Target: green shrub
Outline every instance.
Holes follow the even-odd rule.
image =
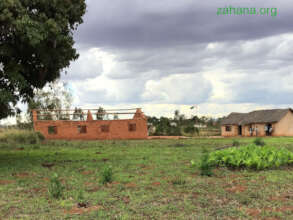
[[[213,168],[212,164],[209,163],[209,153],[205,148],[202,152],[202,154],[200,160],[200,165],[199,167],[200,171],[200,175],[207,176],[211,176],[213,175],[212,168]]]
[[[254,144],[250,144],[250,145],[238,147],[239,148],[229,148],[213,152],[209,154],[208,164],[211,166],[225,166],[233,168],[250,168],[260,170],[268,168],[279,167],[283,165],[293,164],[293,153],[288,150],[284,148],[277,148],[268,146],[260,147]]]
[[[265,144],[264,140],[262,138],[258,137],[254,139],[253,143],[258,146],[264,146]]]
[[[233,140],[232,145],[233,146],[239,146],[240,144],[241,143],[237,140]]]
[[[12,129],[4,131],[0,135],[0,142],[3,143],[9,143],[16,144],[14,143],[23,144],[35,144],[39,143],[45,139],[43,135],[39,132],[36,132],[28,130],[23,130]]]
[[[107,168],[106,166],[102,172],[101,182],[102,184],[111,183],[113,180],[113,172],[111,167],[107,166]]]
[[[36,132],[37,138],[38,136],[39,141],[44,141],[45,140],[45,136],[40,132]]]
[[[50,179],[49,185],[48,188],[48,192],[51,197],[58,199],[62,196],[64,188],[64,187],[60,181],[57,173],[54,173]]]

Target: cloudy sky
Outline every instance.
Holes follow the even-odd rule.
[[[293,107],[292,97],[293,93],[293,21],[293,5],[291,0],[278,1],[274,0],[212,0],[208,1],[186,0],[175,1],[171,0],[150,1],[136,0],[87,0],[88,8],[82,24],[74,35],[80,56],[67,70],[67,74],[63,73],[61,79],[68,83],[74,95],[74,106],[89,107],[104,106],[108,108],[123,107],[142,107],[146,114],[160,116],[171,116],[176,108],[187,115],[196,114],[214,116],[222,116],[233,111],[244,112],[256,109]],[[242,7],[269,8],[269,15],[217,15],[218,8],[231,7]],[[190,110],[191,105],[199,105],[198,110]],[[270,14],[272,8],[278,13],[275,17]]]

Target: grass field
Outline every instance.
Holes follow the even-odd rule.
[[[200,176],[198,168],[190,166],[190,161],[194,160],[198,165],[203,147],[211,151],[219,148],[232,145],[233,139],[203,139],[169,140],[128,141],[103,141],[81,142],[51,141],[40,144],[18,144],[4,143],[0,144],[0,219],[293,219],[293,167],[285,167],[278,169],[261,171],[245,170],[231,170],[224,168],[218,168],[214,170],[215,175],[211,177]],[[48,192],[51,177],[54,173],[58,174],[64,188],[62,197],[58,199],[52,198]],[[286,147],[293,152],[293,138],[265,138],[266,144],[278,147]],[[108,166],[112,166],[113,174],[113,182],[108,184],[101,184],[102,172]],[[242,144],[253,142],[252,138],[242,138],[237,140]],[[87,205],[78,209],[78,203]]]

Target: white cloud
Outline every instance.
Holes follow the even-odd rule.
[[[293,93],[293,67],[292,63],[293,53],[288,49],[293,43],[293,34],[284,34],[251,41],[212,42],[204,44],[142,50],[138,49],[124,50],[111,50],[96,48],[81,51],[80,64],[72,65],[65,79],[69,82],[74,91],[75,97],[75,105],[81,106],[88,105],[107,105],[111,106],[122,105],[122,107],[133,106],[145,106],[151,113],[159,115],[172,115],[174,110],[192,104],[199,104],[202,110],[201,114],[224,115],[232,111],[238,111],[243,112],[252,110],[256,108],[287,107],[291,104],[290,98]],[[87,75],[77,74],[81,69],[86,69]]]

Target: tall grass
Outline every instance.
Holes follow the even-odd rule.
[[[43,135],[39,132],[37,132],[29,130],[8,129],[4,130],[3,129],[0,133],[0,143],[11,143],[30,144],[35,144],[39,143],[45,139]]]

